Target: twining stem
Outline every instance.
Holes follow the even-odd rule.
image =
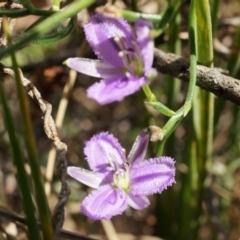
[[[214,111],[213,107],[214,103],[214,99],[212,94],[200,89],[196,89],[193,104],[194,106],[192,120],[194,128],[189,130],[193,133],[189,135],[187,148],[190,149],[184,159],[190,168],[189,172],[185,175],[184,180],[188,179],[183,186],[181,191],[182,195],[181,199],[182,203],[181,205],[184,210],[180,212],[179,225],[180,231],[178,237],[180,239],[193,239],[197,238],[199,222],[198,220],[202,209],[202,201],[205,188],[204,184],[207,172],[211,161],[213,132],[213,115]],[[213,67],[213,54],[212,31],[209,2],[208,0],[192,0],[191,6],[191,13],[190,17],[195,25],[190,26],[189,30],[191,34],[191,29],[197,33],[196,49],[197,61],[203,65],[210,67]],[[194,195],[196,197],[190,201],[183,195],[186,194]],[[191,226],[186,232],[185,228],[186,224]],[[191,37],[189,41],[193,40]],[[191,170],[195,171],[194,174]],[[190,50],[192,52],[191,47]]]
[[[193,5],[190,12],[189,27],[189,37],[190,57],[190,78],[189,83],[188,90],[184,106],[184,116],[186,116],[192,106],[192,102],[195,88],[197,76],[197,69],[196,71],[197,65],[197,53],[196,44],[197,40],[196,31],[196,13],[194,5]],[[191,3],[194,4],[194,3],[195,2]]]
[[[161,156],[163,152],[163,151],[166,141],[168,138],[176,128],[180,122],[183,117],[183,109],[185,108],[181,107],[176,113],[176,114],[169,119],[162,129],[163,131],[164,136],[162,140],[160,142],[157,149],[156,156]]]
[[[190,73],[189,84],[187,93],[184,105],[176,112],[176,115],[172,116],[168,121],[163,128],[164,133],[164,137],[162,141],[159,144],[157,151],[157,156],[162,155],[165,143],[167,139],[180,122],[181,119],[187,115],[192,106],[192,102],[195,89],[196,79],[196,69],[197,65],[196,56],[196,35],[195,31],[196,27],[196,22],[195,15],[191,12],[195,12],[192,10],[190,10],[189,32],[190,42]]]
[[[194,62],[194,55],[192,58],[192,64],[190,60],[190,67],[191,71],[187,96],[184,105],[184,107],[178,110],[178,117],[174,116],[169,120],[171,124],[167,123],[163,129],[165,129],[165,134],[166,134],[164,138],[160,144],[158,149],[157,154],[158,155],[162,153],[163,147],[167,137],[172,130],[171,127],[169,128],[168,126],[172,126],[176,127],[178,123],[179,123],[182,116],[181,117],[181,113],[185,117],[191,108],[192,104],[192,100],[194,92],[194,90],[196,82],[196,58],[195,60],[195,64],[193,64]],[[176,3],[175,1],[171,1],[168,8],[164,14],[163,17],[160,22],[159,25],[160,32],[161,32],[166,25],[166,23],[170,21],[175,15],[176,14],[179,7],[183,1],[179,1]]]
[[[165,192],[156,196],[157,200],[156,211],[155,209],[157,220],[156,227],[157,235],[163,238],[168,239],[173,239],[174,233],[170,230],[174,219],[176,219],[176,214],[179,208],[178,205],[177,196],[176,192],[174,188],[170,188]],[[174,53],[180,55],[181,53],[181,41],[178,36],[179,34],[181,19],[181,14],[177,12],[177,14],[167,29],[169,38],[167,44],[167,52]],[[179,105],[178,97],[180,93],[181,86],[181,82],[176,78],[167,74],[165,77],[166,81],[166,85],[165,96],[167,96],[167,100],[166,105],[171,109],[176,109]],[[177,146],[178,141],[176,138],[175,134],[171,134],[163,141],[167,142],[163,144],[164,149],[159,149],[162,153],[164,150],[164,155],[170,156],[178,161],[179,157],[177,153]],[[161,217],[164,212],[166,216],[163,218]],[[170,201],[173,205],[168,205]]]
[[[18,66],[14,52],[11,56],[12,63],[15,74],[16,87],[18,95],[20,110],[21,121],[23,126],[24,132],[24,136],[29,162],[31,169],[35,190],[37,206],[38,206],[38,211],[40,216],[40,220],[42,225],[43,236],[45,240],[53,240],[53,233],[52,226],[49,209],[45,193],[41,176],[41,173],[39,165],[39,161],[37,155],[36,145],[33,132],[32,125],[30,118],[29,109],[28,109],[24,90],[21,81],[18,69]],[[6,25],[6,20],[3,24],[4,28],[4,31],[7,35],[9,44],[11,44],[11,37]]]
[[[23,205],[24,211],[26,215],[26,220],[28,228],[29,239],[41,240],[40,233],[38,226],[38,222],[35,215],[35,210],[34,205],[32,200],[31,191],[28,180],[27,174],[25,169],[23,156],[22,154],[21,147],[20,143],[17,138],[12,116],[9,108],[3,87],[2,80],[1,78],[0,85],[0,97],[2,104],[3,115],[4,119],[5,125],[7,129],[11,145],[13,154],[14,163],[17,169],[17,175],[18,183],[21,193],[23,201]]]

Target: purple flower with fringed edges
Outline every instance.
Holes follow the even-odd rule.
[[[77,71],[93,77],[102,78],[103,80],[94,84],[87,89],[87,96],[92,99],[94,99],[100,104],[107,104],[116,101],[121,101],[125,97],[137,91],[152,78],[156,77],[156,70],[152,68],[154,48],[153,42],[150,36],[150,23],[146,20],[141,19],[137,20],[133,28],[123,19],[118,19],[104,16],[98,13],[93,16],[88,23],[84,25],[84,29],[87,40],[100,60],[93,60],[82,58],[70,58],[66,60],[66,64],[71,68]]]
[[[149,140],[149,135],[147,131],[143,130],[136,140],[127,158],[125,156],[125,151],[114,136],[106,132],[101,133],[94,136],[85,144],[84,152],[91,171],[76,167],[68,167],[67,171],[70,176],[84,184],[95,189],[82,201],[81,208],[82,213],[92,220],[109,219],[113,216],[122,213],[129,205],[134,208],[140,210],[146,207],[150,204],[149,200],[146,196],[156,193],[160,193],[175,182],[175,173],[174,160],[169,157],[161,157],[150,159],[144,161]]]

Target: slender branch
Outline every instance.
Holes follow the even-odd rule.
[[[213,68],[209,68],[204,66],[198,65],[197,68],[197,80],[196,85],[205,90],[213,93],[217,96],[226,100],[228,100],[235,104],[240,106],[240,81],[229,76],[222,74],[219,69]],[[173,76],[182,80],[189,83],[189,64],[188,60],[182,57],[170,53],[166,53],[156,48],[154,54],[155,55],[154,66],[159,72]]]

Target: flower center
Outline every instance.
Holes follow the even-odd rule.
[[[129,167],[127,163],[125,163],[123,168],[120,168],[118,164],[115,156],[110,154],[108,160],[108,161],[114,172],[113,176],[113,180],[112,185],[113,187],[117,188],[126,192],[128,192],[130,188],[130,180]]]
[[[129,190],[130,185],[129,168],[127,164],[126,163],[125,169],[119,169],[116,171],[115,172],[113,178],[113,183],[114,187],[119,188],[117,189],[125,190],[123,191],[128,192]]]
[[[140,77],[141,76],[144,74],[144,64],[141,55],[140,50],[137,43],[138,42],[132,41],[132,47],[130,48],[126,45],[128,45],[123,37],[115,37],[114,40],[120,49],[119,54],[118,54],[121,58],[124,65],[126,74],[127,76],[133,74]]]

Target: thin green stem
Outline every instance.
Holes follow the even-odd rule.
[[[160,213],[157,217],[156,229],[159,229],[159,234],[157,235],[167,239],[173,239],[175,234],[173,232],[171,228],[173,223],[173,219],[176,219],[176,213],[179,211],[177,198],[178,194],[173,188],[169,188],[165,193],[166,194],[157,195],[158,200],[159,198],[158,205],[163,209],[168,209],[167,215],[163,218],[161,217],[162,213]],[[181,41],[178,36],[179,34],[179,29],[181,21],[181,15],[182,14],[178,13],[171,22],[167,30],[169,37],[167,44],[168,49],[167,50],[172,53],[179,55],[181,55]],[[177,109],[179,103],[178,98],[180,92],[181,84],[183,83],[176,78],[166,75],[166,93],[167,101],[166,105],[173,110]],[[164,139],[163,143],[160,146],[158,150],[158,155],[165,155],[170,156],[179,161],[179,156],[177,153],[178,140],[173,132],[178,125],[177,124],[172,128],[172,132],[169,133],[169,137]],[[173,203],[170,207],[169,202]],[[167,218],[167,220],[164,219]]]
[[[212,0],[211,3],[211,12],[212,28],[212,32],[213,38],[214,38],[217,26],[218,18],[218,12],[219,8],[220,0]],[[223,99],[219,99],[221,98],[217,99],[216,100],[215,113],[214,126],[217,126],[219,119],[222,113],[225,108],[226,101]],[[232,64],[227,65],[231,67],[234,65]],[[231,74],[231,72],[230,71],[230,75],[234,77],[236,77]],[[231,55],[229,59],[228,60],[228,64],[231,57]],[[229,68],[228,69],[229,71]]]
[[[197,58],[199,63],[204,65],[207,66],[212,67],[213,65],[213,50],[212,29],[211,18],[209,2],[208,0],[199,0],[197,1],[196,2],[196,6],[197,26],[197,41]]]
[[[32,125],[26,99],[25,93],[22,85],[20,76],[19,74],[17,61],[14,53],[12,53],[11,56],[12,63],[15,74],[15,79],[19,102],[21,119],[24,131],[24,138],[28,155],[31,170],[34,184],[36,196],[36,200],[40,217],[40,219],[42,226],[43,236],[45,240],[52,240],[54,236],[53,235],[52,225],[51,220],[49,209],[42,181],[38,158],[37,155],[36,145],[33,132]],[[4,31],[7,35],[9,44],[11,44],[11,37],[6,25],[5,21],[3,25],[4,27]]]
[[[0,17],[7,16],[5,17],[17,18],[29,15],[31,14],[32,15],[47,17],[50,16],[56,12],[54,11],[49,10],[45,10],[35,9],[31,11],[33,12],[31,12],[27,9],[20,9],[16,10],[0,10]]]
[[[17,178],[23,201],[23,205],[24,211],[26,215],[26,220],[28,228],[29,239],[40,240],[41,239],[38,227],[38,222],[35,215],[35,210],[34,205],[32,200],[31,191],[29,184],[27,174],[24,165],[24,161],[22,153],[20,148],[20,144],[17,138],[12,116],[10,111],[3,87],[2,80],[0,82],[0,98],[2,103],[2,107],[4,118],[5,125],[7,129],[12,149],[13,155],[14,163],[17,169]]]
[[[161,19],[160,20],[156,30],[155,31],[155,35],[158,36],[161,34],[166,27],[172,20],[176,15],[181,5],[185,0],[171,0],[168,6],[168,7],[164,13]]]
[[[200,106],[199,113],[201,120],[201,144],[199,144],[200,150],[202,155],[199,162],[200,166],[201,176],[203,179],[206,173],[206,168],[211,158],[212,151],[213,127],[214,99],[213,94],[207,92],[203,90],[200,90]],[[204,65],[209,67],[213,67],[213,51],[212,30],[210,10],[209,1],[207,0],[196,1],[197,22],[198,42],[197,48],[198,46],[198,62]]]
[[[7,48],[0,51],[0,58],[7,54],[11,54],[13,52],[17,50],[29,42],[36,38],[42,34],[46,33],[47,31],[64,20],[75,15],[82,9],[89,6],[90,5],[95,1],[93,0],[86,0],[84,1],[76,1],[74,2],[70,5],[63,11],[55,13],[52,17],[45,20],[38,25],[27,34],[25,35],[20,39],[13,45],[12,45]]]
[[[195,8],[193,5],[190,12],[189,25],[189,37],[190,57],[190,76],[188,90],[186,97],[186,99],[184,105],[184,116],[186,116],[192,106],[192,103],[194,92],[196,85],[196,79],[197,75],[196,71],[197,65],[197,54],[196,43],[197,39],[196,28],[196,13]]]
[[[154,102],[144,102],[147,104],[151,106],[158,111],[166,116],[171,117],[175,115],[176,113],[161,103],[157,101],[152,101]]]
[[[194,107],[192,119],[194,129],[190,129],[191,134],[189,134],[187,148],[190,149],[184,159],[186,164],[189,164],[190,170],[196,171],[193,173],[191,172],[187,173],[184,179],[189,179],[184,184],[181,191],[182,192],[180,201],[184,210],[180,212],[179,217],[180,230],[178,236],[179,239],[196,239],[197,237],[199,222],[198,220],[201,213],[203,196],[205,189],[204,185],[205,179],[211,160],[212,149],[214,109],[213,110],[214,99],[212,94],[200,89],[196,89],[193,102]],[[213,67],[213,54],[212,31],[209,2],[208,0],[192,0],[190,17],[194,23],[189,26],[189,30],[190,42],[196,42],[196,49],[192,59],[194,65],[196,64],[196,60],[200,63],[209,67]],[[191,31],[197,32],[197,41],[191,37]],[[189,194],[196,197],[189,202],[188,198]],[[190,225],[191,228],[186,229],[185,225]],[[194,51],[190,44],[190,52]],[[196,36],[194,32],[193,36]]]
[[[197,155],[196,144],[197,146],[196,140],[192,140],[194,135],[192,130],[192,132],[187,139],[186,148],[186,153],[184,158],[184,162],[188,167],[195,172],[189,172],[182,177],[182,183],[183,181],[182,189],[180,195],[179,201],[181,205],[180,205],[184,210],[178,211],[178,215],[179,229],[178,238],[191,239],[192,229],[194,225],[192,221],[193,221],[193,217],[195,213],[198,202],[196,198],[188,200],[190,196],[194,193],[196,194],[197,189],[192,187],[196,185],[196,183],[191,181],[196,180],[192,177],[197,174],[196,167],[193,170],[191,166],[196,166],[196,160]],[[185,104],[184,105],[184,114],[188,113],[188,108],[192,106],[193,95],[195,88],[196,76],[197,54],[197,37],[196,26],[197,22],[196,17],[196,4],[195,0],[193,0],[190,7],[189,28],[189,37],[190,59],[190,82]],[[186,224],[191,225],[190,228],[185,228]],[[197,109],[196,105],[193,111],[194,113],[196,108]]]
[[[217,21],[218,17],[217,17],[219,6],[220,0],[212,0],[211,9],[211,13],[212,29],[212,33],[214,38],[216,28],[217,26]]]
[[[134,22],[140,18],[146,19],[147,20],[153,23],[154,24],[158,24],[161,19],[161,15],[149,14],[142,13],[130,11],[131,10],[124,10],[118,9],[118,11],[121,17],[124,18],[130,22]]]
[[[137,6],[137,1],[135,0],[131,0],[131,9],[136,12],[138,11]]]
[[[240,77],[240,26],[238,26],[231,49],[231,53],[229,58],[228,61],[227,67],[231,76],[232,76],[239,79]],[[240,111],[238,106],[233,106],[232,113],[233,116],[233,120],[231,126],[229,140],[229,149],[230,147],[232,153],[236,153],[236,148],[238,153],[239,147],[238,148],[234,147],[236,146],[236,142],[239,142],[239,132],[238,130],[240,125],[239,124],[240,120],[239,115],[240,115]],[[218,111],[218,117],[223,110],[223,106],[225,105],[221,104],[223,105],[217,105],[219,106]]]
[[[176,113],[176,114],[169,119],[162,129],[163,131],[164,136],[162,140],[159,144],[157,150],[156,156],[161,156],[163,152],[163,151],[166,141],[171,134],[176,128],[180,122],[183,117],[183,109],[185,108],[181,107]]]
[[[155,96],[152,92],[148,85],[144,85],[143,87],[142,85],[142,90],[144,91],[145,95],[147,98],[147,102],[155,102],[156,101],[156,97]]]
[[[34,8],[30,0],[20,0],[21,3],[31,12],[35,11],[34,10]]]
[[[16,79],[17,90],[19,98],[20,109],[23,127],[24,129],[24,133],[26,148],[28,153],[28,157],[31,169],[35,190],[36,196],[36,200],[38,208],[40,219],[42,226],[43,235],[45,240],[53,240],[53,233],[51,219],[48,205],[43,185],[39,163],[39,159],[38,161],[36,146],[33,133],[32,124],[30,118],[29,111],[27,108],[25,93],[21,84],[20,76],[19,75],[17,62],[14,53],[11,56]]]
[[[178,55],[181,55],[181,41],[178,36],[179,32],[179,28],[181,20],[180,13],[176,15],[171,24],[170,24],[168,29],[169,39],[167,43],[169,52],[174,53]],[[177,107],[178,100],[176,96],[179,94],[181,83],[178,79],[171,76],[166,76],[167,80],[167,94],[166,92],[167,98],[167,106],[172,109],[176,109]]]
[[[194,93],[196,80],[196,34],[195,32],[196,26],[195,10],[191,10],[190,13],[190,28],[189,32],[190,40],[190,80],[186,97],[183,107],[178,110],[175,115],[170,118],[163,128],[165,134],[163,139],[159,144],[157,151],[157,155],[161,155],[166,141],[167,139],[180,122],[181,119],[187,115],[192,106],[192,101]],[[191,9],[195,9],[193,6]]]
[[[231,75],[231,76],[235,77],[239,77],[240,75],[239,66],[240,68],[240,26],[238,26],[235,37],[234,38],[233,44],[231,48],[231,53],[230,57],[228,61],[228,69]]]
[[[181,55],[181,42],[178,36],[179,32],[179,28],[181,20],[181,18],[180,13],[178,13],[173,20],[168,29],[169,39],[167,45],[168,43],[168,51],[172,53],[174,53],[178,55]],[[178,96],[180,92],[181,85],[181,81],[178,80],[178,79],[171,76],[166,76],[167,82],[166,97],[167,95],[167,106],[172,109],[177,109],[178,103]],[[175,151],[173,151],[173,146],[175,146],[175,143],[176,139],[174,135],[175,134],[171,134],[165,146],[165,154],[175,157],[174,155]]]
[[[51,43],[56,42],[66,37],[72,32],[75,27],[75,24],[76,20],[74,16],[69,22],[67,26],[59,31],[59,32],[47,35],[40,36],[36,39],[35,39],[30,43],[39,44],[47,44]]]

